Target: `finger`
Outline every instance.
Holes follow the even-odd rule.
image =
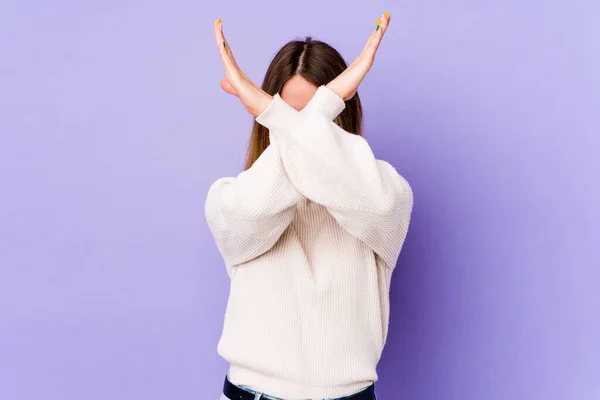
[[[224,37],[222,29],[222,24],[220,19],[217,19],[213,25],[214,34],[217,46],[221,60],[225,68],[226,74],[230,74],[234,75],[239,73],[236,65],[231,58],[227,50],[227,44]]]
[[[377,21],[375,31],[371,35],[363,51],[365,56],[370,59],[373,59],[378,48],[389,25],[391,17],[386,11]]]
[[[377,19],[375,28],[372,32],[358,57],[354,60],[350,67],[361,61],[366,57],[370,58],[374,56],[374,54],[378,48],[380,42],[386,29],[389,24],[389,13],[384,13],[381,17]]]
[[[379,34],[380,40],[380,42],[387,31],[388,28],[391,20],[391,17],[389,13],[386,12],[382,15],[381,20],[380,29],[377,31],[376,29],[376,34]]]
[[[224,40],[223,34],[222,31],[222,22],[220,18],[219,18],[213,22],[213,31],[217,46],[221,45]]]
[[[220,82],[220,87],[226,92],[232,95],[237,96],[237,92],[231,85],[228,80],[225,79]]]
[[[224,46],[228,55],[232,61],[234,65],[236,65],[237,68],[238,66],[230,46],[225,37],[224,34],[223,25],[221,20],[220,24],[220,28],[222,37],[222,41],[225,43],[225,46]]]
[[[224,35],[223,26],[222,22],[219,18],[216,22],[218,25],[219,31],[214,34],[217,38],[217,44],[221,43],[226,53],[230,60],[232,65],[237,69],[237,73],[239,73],[242,77],[247,78],[245,74],[239,67],[232,52],[231,47]]]
[[[385,11],[381,18],[380,30],[382,31],[382,37],[384,33],[385,34],[391,20],[391,17],[389,13]]]

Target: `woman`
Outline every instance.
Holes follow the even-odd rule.
[[[376,50],[391,20],[386,12],[379,20],[361,55],[348,67],[338,52],[324,43],[310,40],[290,42],[278,52],[268,70],[261,89],[240,70],[224,37],[221,20],[215,22],[214,31],[226,78],[220,85],[227,92],[238,97],[246,109],[255,119],[246,169],[236,177],[220,179],[209,188],[205,208],[206,218],[231,278],[230,294],[218,353],[231,363],[221,399],[375,399],[376,367],[387,336],[390,279],[407,232],[413,201],[410,187],[391,165],[375,158],[367,143],[360,135],[362,110],[356,90],[373,63]]]

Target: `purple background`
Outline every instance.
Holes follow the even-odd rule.
[[[216,353],[228,291],[228,276],[203,218],[204,197],[209,186],[217,177],[237,174],[243,162],[251,120],[236,99],[221,92],[218,84],[223,75],[210,29],[213,20],[221,16],[229,40],[247,74],[259,82],[274,52],[289,39],[306,34],[330,42],[350,61],[358,54],[377,17],[387,9],[394,19],[373,68],[360,91],[364,103],[366,135],[378,157],[391,161],[412,185],[416,196],[413,223],[393,278],[391,330],[380,368],[379,394],[381,399],[496,399],[591,400],[600,398],[600,154],[600,4],[597,0],[379,1],[177,1],[149,2],[108,0],[100,2],[3,0],[0,11],[0,400],[213,399],[218,395],[227,366]]]

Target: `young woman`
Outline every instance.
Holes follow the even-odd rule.
[[[223,331],[217,352],[230,363],[221,399],[242,400],[275,399],[375,399],[376,366],[383,350],[388,328],[390,279],[407,232],[413,203],[412,189],[390,164],[375,158],[368,144],[361,136],[361,105],[356,91],[374,61],[375,53],[389,24],[389,13],[379,19],[361,55],[348,67],[339,53],[327,44],[309,39],[287,43],[275,57],[267,71],[262,88],[258,87],[240,70],[224,37],[221,20],[215,22],[214,31],[226,78],[220,84],[225,91],[238,97],[248,112],[255,117],[246,169],[236,177],[219,179],[209,188],[205,208],[206,219],[227,267],[231,285]]]

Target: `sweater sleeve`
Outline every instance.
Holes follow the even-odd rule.
[[[225,261],[229,275],[233,273],[233,267],[259,256],[272,248],[292,221],[295,213],[295,207],[304,197],[293,185],[284,170],[276,138],[271,136],[271,143],[249,169],[242,172],[236,177],[221,178],[212,184],[208,192],[205,204],[205,217],[218,248]]]
[[[398,174],[393,166],[384,161],[376,159],[369,145],[363,137],[346,132],[330,120],[343,108],[343,100],[325,86],[321,86],[309,104],[300,113],[290,106],[277,94],[266,110],[255,119],[268,128],[279,144],[282,161],[288,176],[295,188],[307,198],[326,207],[332,215],[345,230],[368,245],[390,268],[394,267],[408,230],[413,204],[413,194],[410,186],[405,179]]]

